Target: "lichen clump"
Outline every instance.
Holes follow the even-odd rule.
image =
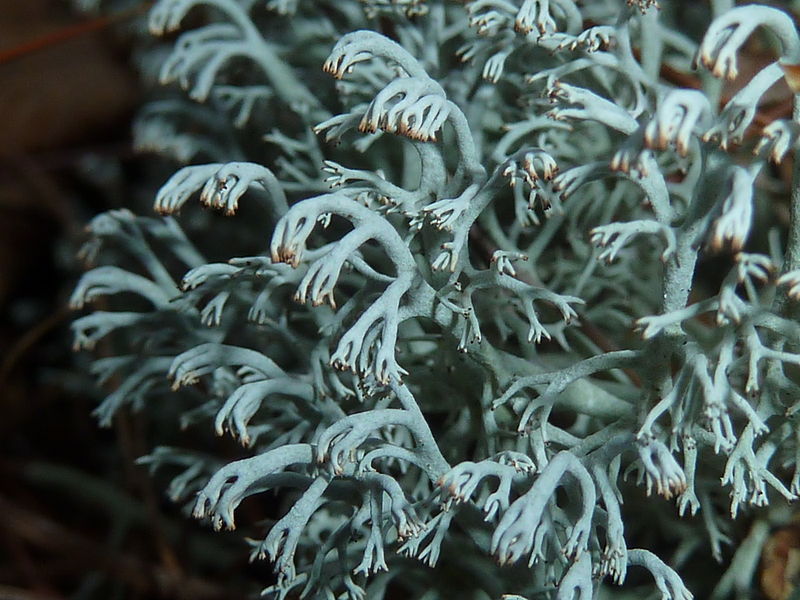
[[[137,146],[183,164],[155,195],[156,216],[117,210],[94,218],[84,256],[102,263],[82,276],[71,301],[76,308],[108,295],[104,308],[74,321],[75,348],[89,348],[109,336],[93,368],[99,380],[117,383],[96,413],[105,426],[124,405],[188,429],[208,428],[241,441],[245,458],[225,464],[208,448],[158,447],[141,462],[173,474],[170,496],[193,504],[193,516],[233,530],[238,506],[246,497],[277,490],[283,514],[273,525],[245,523],[254,559],[269,558],[277,573],[268,598],[378,598],[395,588],[410,598],[580,598],[640,598],[656,589],[664,599],[689,600],[695,587],[682,568],[699,555],[727,556],[732,519],[746,509],[754,526],[713,590],[713,598],[749,592],[768,523],[785,518],[784,505],[800,494],[799,390],[800,194],[792,193],[789,223],[768,207],[787,203],[788,188],[773,165],[795,152],[800,124],[790,116],[757,124],[761,98],[800,62],[800,39],[789,14],[767,6],[694,6],[708,18],[705,34],[681,23],[682,3],[551,0],[269,0],[157,0],[148,14],[152,35],[176,32],[146,63],[170,91],[144,108],[135,128]],[[728,95],[714,78],[738,78],[738,57],[755,30],[772,32],[774,60]],[[671,530],[689,521],[678,550]],[[649,572],[653,579],[627,578],[634,566]],[[622,499],[638,508],[623,516]]]

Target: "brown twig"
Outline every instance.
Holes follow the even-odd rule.
[[[49,594],[6,585],[0,585],[0,600],[63,600],[64,596]]]
[[[25,582],[28,589],[24,590],[28,594],[45,595],[50,598],[56,598],[59,596],[43,580],[32,557],[23,543],[9,532],[5,532],[1,539],[14,566],[14,570]],[[2,591],[0,591],[0,600],[5,598]]]
[[[55,31],[17,45],[6,50],[0,51],[0,65],[6,64],[23,57],[88,34],[105,29],[113,25],[118,24],[142,14],[148,9],[153,2],[146,2],[140,5],[109,15],[96,18],[60,28]]]
[[[19,506],[0,495],[0,513],[4,514],[0,522],[0,529],[8,532],[41,551],[71,555],[84,571],[95,570],[103,572],[110,577],[126,584],[138,593],[150,598],[174,598],[200,600],[239,600],[242,596],[210,581],[173,572],[160,565],[152,564],[136,556],[124,553],[109,552],[108,548],[54,521],[43,515]]]
[[[126,410],[120,410],[115,421],[115,427],[125,461],[128,478],[142,500],[149,517],[148,521],[150,525],[149,532],[164,569],[176,577],[182,577],[184,571],[178,558],[177,554],[171,546],[164,531],[164,518],[159,508],[158,498],[150,480],[143,469],[136,465],[136,460],[141,456],[147,453],[141,421]]]
[[[10,350],[5,353],[5,357],[0,364],[0,389],[2,389],[9,376],[13,371],[20,359],[46,335],[66,319],[70,312],[67,307],[62,307],[56,311],[30,329],[16,341]]]

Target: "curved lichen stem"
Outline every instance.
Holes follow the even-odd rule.
[[[391,386],[393,390],[404,409],[410,413],[411,417],[415,422],[414,430],[417,435],[415,453],[421,456],[426,472],[433,482],[435,481],[451,468],[441,452],[423,413],[410,390],[403,384],[392,381]]]
[[[242,7],[235,2],[216,0],[207,0],[208,4],[213,4],[225,12],[243,33],[248,44],[252,44],[257,50],[251,53],[252,57],[262,69],[277,93],[290,107],[295,108],[298,103],[310,112],[310,122],[315,123],[329,118],[330,114],[322,105],[316,95],[311,92],[286,63],[278,54],[274,46],[265,40],[253,22]]]
[[[449,121],[453,127],[456,137],[456,142],[461,155],[460,168],[464,169],[465,173],[470,180],[482,183],[481,179],[485,179],[486,173],[478,155],[478,150],[469,127],[469,124],[466,117],[460,108],[450,101],[451,110]]]

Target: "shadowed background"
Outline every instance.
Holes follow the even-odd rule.
[[[84,224],[94,215],[106,209],[142,204],[148,190],[142,183],[145,159],[135,158],[130,141],[131,120],[142,99],[125,29],[144,11],[140,8],[107,17],[78,16],[64,0],[0,0],[0,325],[0,599],[38,600],[108,598],[242,598],[259,590],[253,587],[268,571],[263,567],[248,567],[241,543],[196,525],[165,499],[162,491],[134,461],[148,449],[146,426],[134,416],[123,415],[112,430],[100,430],[90,414],[100,393],[74,364],[87,358],[71,354],[67,300],[81,268],[74,256],[81,242]]]

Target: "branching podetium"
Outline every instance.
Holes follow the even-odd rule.
[[[120,382],[96,411],[104,426],[126,405],[157,421],[164,406],[183,395],[192,425],[240,440],[249,457],[227,464],[202,458],[196,449],[157,448],[141,462],[178,471],[169,491],[174,500],[194,499],[194,516],[221,527],[245,526],[255,558],[273,561],[278,580],[263,592],[270,598],[352,598],[456,598],[640,598],[745,597],[758,586],[755,574],[767,524],[785,520],[785,503],[800,495],[800,434],[794,419],[799,403],[800,181],[786,181],[771,165],[797,153],[800,111],[767,118],[761,107],[768,90],[791,101],[800,43],[793,19],[777,8],[712,0],[691,14],[707,13],[707,32],[687,33],[680,2],[537,0],[270,0],[158,0],[149,11],[151,33],[179,32],[157,68],[159,81],[173,88],[144,109],[135,129],[137,145],[183,163],[155,196],[156,217],[115,210],[92,220],[85,255],[101,264],[83,276],[71,300],[76,309],[108,295],[104,309],[74,321],[75,348],[91,348],[104,337],[114,341],[93,366],[99,380]],[[245,497],[277,489],[286,511],[271,528],[245,522],[235,511]],[[739,65],[746,43],[765,29],[775,61],[746,77]],[[737,548],[722,547],[734,534],[729,522],[746,509],[753,532]],[[711,555],[732,565],[715,583],[709,570],[683,567]],[[229,256],[216,228],[236,232],[231,248],[251,248],[246,256]],[[635,566],[651,573],[654,583],[626,577]],[[672,555],[672,532],[683,523],[683,545]],[[715,77],[736,80],[735,93],[721,88]],[[791,195],[788,220],[775,208]],[[221,214],[202,215],[192,198]]]

